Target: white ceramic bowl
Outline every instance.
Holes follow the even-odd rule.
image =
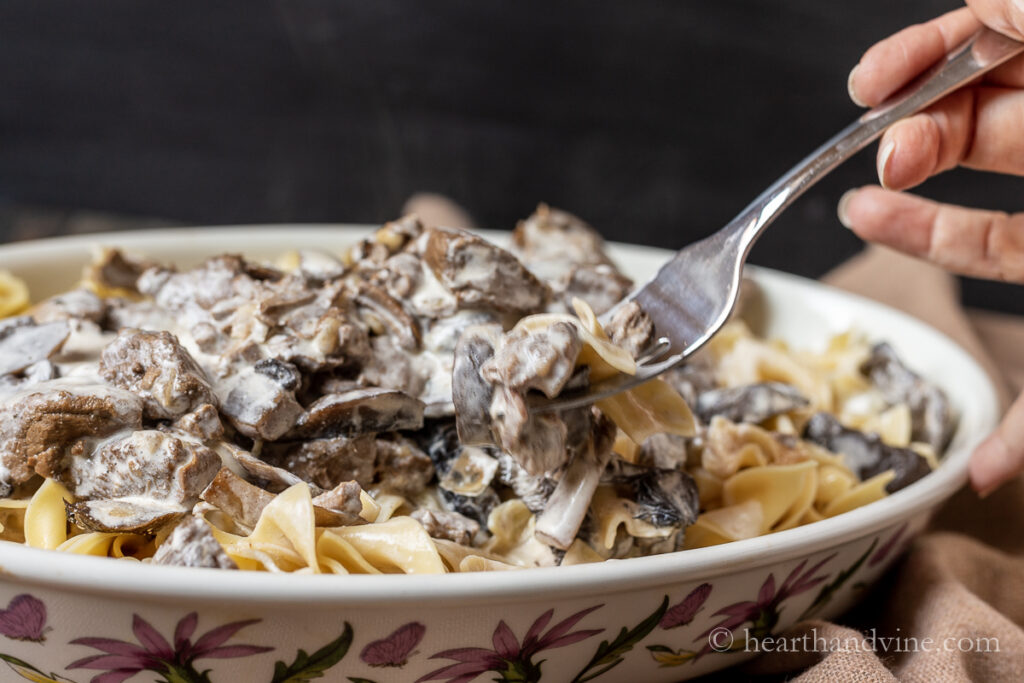
[[[994,389],[980,367],[948,338],[899,312],[794,276],[757,269],[751,272],[764,291],[764,333],[806,348],[851,327],[890,342],[912,367],[944,387],[960,411],[959,427],[939,469],[921,481],[881,501],[817,523],[745,541],[665,555],[580,566],[510,572],[422,576],[294,576],[153,566],[61,554],[2,544],[0,554],[0,679],[105,683],[133,681],[282,683],[289,674],[322,672],[324,681],[505,681],[559,683],[642,681],[651,683],[677,681],[739,663],[753,654],[743,648],[746,637],[777,633],[806,615],[830,619],[845,610],[878,578],[925,523],[931,511],[963,484],[971,447],[993,427],[998,413]],[[268,259],[289,248],[338,249],[367,233],[365,228],[277,226],[170,230],[55,239],[0,247],[0,264],[26,279],[36,300],[74,284],[93,244],[117,245],[185,266],[225,250]],[[616,244],[611,251],[623,268],[640,281],[647,278],[668,255],[660,250]]]

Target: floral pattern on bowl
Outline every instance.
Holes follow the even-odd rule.
[[[636,620],[617,624],[607,603],[593,604],[556,620],[556,609],[550,608],[534,618],[521,635],[502,617],[489,630],[488,647],[475,642],[423,654],[418,648],[432,630],[429,614],[399,625],[383,637],[366,642],[356,658],[348,656],[362,623],[345,620],[339,634],[327,642],[303,642],[290,658],[280,656],[286,649],[274,632],[274,625],[261,619],[242,619],[211,626],[194,610],[179,618],[173,628],[163,633],[142,614],[132,612],[126,638],[79,636],[65,639],[58,619],[52,619],[45,601],[30,593],[16,594],[0,613],[0,631],[13,653],[15,645],[45,646],[45,654],[19,647],[16,654],[0,653],[0,660],[22,679],[36,682],[77,683],[122,683],[148,673],[156,683],[223,683],[240,679],[238,662],[276,653],[264,676],[245,679],[273,683],[303,683],[319,678],[357,683],[400,681],[463,683],[480,680],[520,683],[612,681],[642,664],[644,650],[659,669],[684,667],[693,668],[705,657],[727,659],[746,652],[746,637],[760,638],[777,633],[798,620],[831,612],[838,603],[848,603],[891,562],[913,533],[909,522],[870,539],[846,566],[838,562],[841,550],[819,559],[800,559],[780,581],[771,570],[758,583],[744,582],[751,590],[745,596],[719,591],[714,580],[700,582],[675,599],[665,594]],[[66,661],[70,646],[89,649],[94,653]],[[804,594],[815,596],[799,613],[793,603]],[[573,670],[553,672],[554,667],[579,659]],[[552,660],[554,650],[572,651],[573,655]],[[676,672],[688,678],[688,670]]]

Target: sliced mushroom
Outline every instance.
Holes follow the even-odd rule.
[[[624,476],[618,481],[633,488],[634,493],[632,497],[638,508],[638,517],[656,526],[688,526],[695,521],[699,512],[699,499],[697,486],[692,476],[681,469],[665,469],[653,467],[637,467],[625,464],[620,471]]]
[[[98,253],[92,264],[88,268],[86,272],[87,279],[103,287],[114,289],[121,289],[137,291],[137,282],[140,275],[155,264],[136,257],[126,256],[120,249],[103,248]]]
[[[254,371],[269,378],[286,390],[294,391],[299,388],[302,378],[301,374],[296,366],[291,363],[274,358],[269,358],[258,361],[254,366]]]
[[[420,396],[425,388],[427,378],[422,375],[415,361],[423,355],[415,356],[399,347],[397,342],[390,336],[374,336],[369,339],[371,354],[362,366],[358,379],[359,385],[377,387],[404,392],[410,396]]]
[[[351,436],[368,433],[417,429],[423,425],[423,403],[401,391],[376,387],[366,387],[341,393],[325,395],[312,404],[296,425],[295,433],[301,438],[317,438],[341,435]]]
[[[641,446],[636,461],[641,466],[663,469],[683,469],[688,462],[691,439],[675,434],[656,434],[647,438]]]
[[[489,488],[475,496],[463,496],[443,489],[439,489],[440,498],[443,505],[446,509],[458,513],[475,521],[486,528],[489,515],[494,508],[501,504],[501,499],[493,489]]]
[[[291,313],[316,300],[316,292],[306,288],[299,278],[289,277],[281,279],[276,287],[258,301],[257,309],[260,315],[269,317],[278,320],[285,318]]]
[[[442,285],[455,295],[460,305],[466,307],[481,307],[524,314],[539,310],[549,295],[549,288],[534,275],[512,254],[467,231],[450,228],[427,228],[423,259]]]
[[[466,445],[491,444],[493,440],[490,411],[494,389],[491,383],[483,379],[480,372],[482,366],[493,357],[495,348],[503,332],[499,324],[469,326],[460,337],[455,349],[452,379],[452,394],[459,438]]]
[[[220,569],[238,569],[237,565],[226,553],[214,536],[208,524],[202,518],[190,516],[178,524],[160,545],[152,559],[152,564]]]
[[[559,413],[530,413],[523,395],[504,387],[497,387],[490,408],[490,415],[496,440],[501,449],[513,455],[528,472],[535,475],[551,471],[561,466],[567,458],[568,428]]]
[[[160,504],[155,501],[114,498],[65,503],[68,520],[80,527],[90,531],[132,533],[147,535],[154,533],[163,527],[179,520],[186,514],[187,510]]]
[[[535,535],[542,542],[562,550],[567,550],[576,536],[584,519],[612,451],[616,430],[614,423],[599,412],[594,419],[595,426],[592,436],[585,441],[585,445],[576,451],[575,456],[569,463],[536,523]]]
[[[862,370],[890,403],[906,403],[910,409],[912,421],[912,440],[927,443],[938,452],[945,448],[953,432],[955,420],[949,399],[940,388],[916,374],[905,365],[889,344],[883,342],[874,346],[868,359],[862,366]]]
[[[534,513],[538,513],[543,510],[556,486],[557,482],[546,473],[535,475],[531,474],[524,469],[513,456],[495,449],[494,456],[499,465],[496,478],[498,482],[512,489],[516,497],[522,500],[525,505]]]
[[[145,416],[155,419],[173,419],[193,410],[200,405],[215,402],[207,375],[171,333],[165,331],[149,332],[126,328],[103,350],[99,365],[100,373],[107,382],[137,394],[143,399]]]
[[[379,333],[386,333],[392,336],[403,349],[410,351],[418,349],[421,344],[420,330],[416,320],[405,310],[400,302],[390,296],[385,290],[363,281],[359,286],[355,296],[355,302],[362,318],[373,329],[379,327]]]
[[[59,351],[70,334],[70,328],[66,320],[56,320],[52,322],[37,324],[28,316],[11,320],[5,320],[0,328],[0,375],[20,373],[30,366],[46,360]]]
[[[257,458],[248,452],[224,442],[220,448],[227,453],[229,459],[234,461],[243,471],[247,480],[272,493],[279,493],[297,483],[304,483],[309,486],[312,495],[316,496],[323,493],[323,489],[315,484],[308,482],[304,482],[301,478],[282,468],[272,465]]]
[[[498,470],[498,461],[482,448],[469,446],[460,449],[458,454],[447,463],[447,470],[438,478],[438,486],[451,492],[466,496],[480,495],[489,487]]]
[[[0,376],[0,396],[6,395],[25,390],[41,383],[57,378],[59,374],[59,369],[54,363],[48,360],[43,360],[30,365],[19,373]]]
[[[807,423],[804,438],[844,457],[845,463],[863,480],[892,469],[896,476],[886,487],[887,492],[892,493],[909,485],[928,474],[931,469],[926,459],[913,450],[885,445],[877,434],[868,434],[844,427],[835,417],[827,413],[815,413]]]
[[[743,422],[757,424],[769,418],[809,406],[809,401],[793,386],[778,382],[765,382],[741,386],[708,390],[699,395],[695,408],[696,412],[705,424],[710,423],[713,416],[721,416],[735,423]]]

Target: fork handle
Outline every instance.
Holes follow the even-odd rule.
[[[983,28],[951,52],[942,60],[880,105],[868,111],[814,151],[771,185],[728,224],[722,232],[740,240],[738,246],[744,258],[755,241],[774,218],[813,185],[837,166],[874,141],[893,123],[921,111],[941,98],[1024,51],[1024,44],[987,28]]]

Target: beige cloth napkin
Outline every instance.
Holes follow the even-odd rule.
[[[845,643],[859,638],[862,646],[834,652],[767,653],[748,665],[709,677],[714,680],[733,681],[752,676],[820,683],[903,681],[930,683],[941,681],[1024,682],[1024,479],[1018,478],[983,500],[967,488],[959,492],[936,514],[927,533],[918,538],[905,556],[867,597],[862,606],[834,623],[813,621],[797,624],[789,635]],[[995,381],[1004,407],[1024,386],[1024,319],[962,309],[956,279],[934,266],[880,247],[871,247],[825,276],[825,282],[887,304],[911,314],[945,333],[971,353]],[[438,195],[417,195],[405,207],[430,222],[468,227],[472,221],[458,206]],[[871,634],[878,638],[916,638],[897,649],[910,651],[889,654],[873,649],[864,636]],[[982,645],[989,652],[969,651],[960,645],[961,637]],[[915,647],[927,638],[941,647]],[[948,641],[951,651],[942,648]]]

